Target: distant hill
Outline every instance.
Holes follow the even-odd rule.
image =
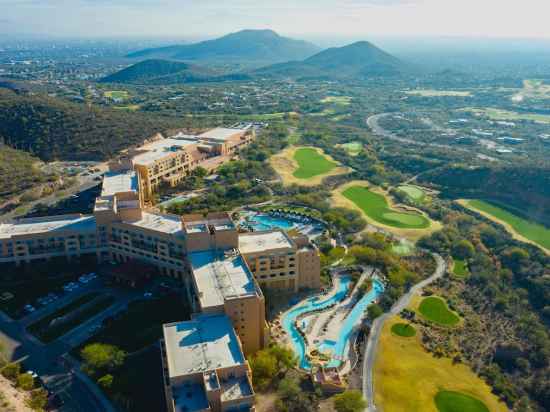
[[[0,88],[0,141],[11,147],[28,152],[44,160],[106,160],[130,145],[140,143],[157,132],[186,126],[183,119],[169,119],[146,113],[133,113],[87,106],[68,102],[46,96],[37,95],[19,94],[4,88]]]
[[[151,59],[137,63],[104,78],[99,81],[109,83],[143,84],[154,85],[161,85],[181,83],[209,82],[214,81],[241,80],[248,78],[247,74],[237,74],[221,75],[210,69],[181,62],[157,59]]]
[[[255,70],[253,74],[264,76],[311,77],[342,78],[362,78],[386,76],[393,76],[411,70],[407,64],[366,41],[361,41],[342,47],[335,47],[324,50],[302,61],[296,61],[273,65]]]
[[[152,59],[150,58],[190,61],[215,62],[266,65],[293,60],[302,60],[318,52],[320,48],[310,43],[281,36],[271,30],[244,30],[215,39],[188,45],[179,45],[141,50],[128,54],[127,58],[138,59]]]

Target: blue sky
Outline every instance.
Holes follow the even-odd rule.
[[[515,37],[527,37],[550,38],[550,0],[265,0],[0,0],[0,33],[45,34],[56,36],[136,36],[209,37],[246,28],[270,28],[284,34],[304,37],[320,35],[334,35],[355,37],[388,35],[407,36],[411,35]]]

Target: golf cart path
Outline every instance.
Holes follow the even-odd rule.
[[[444,259],[438,253],[432,253],[437,265],[436,269],[431,276],[415,285],[395,303],[389,312],[379,317],[373,322],[367,342],[363,360],[362,383],[364,397],[367,401],[367,412],[377,412],[374,402],[374,384],[373,369],[378,347],[379,338],[385,322],[389,318],[399,313],[408,306],[412,298],[424,288],[443,276],[446,272],[447,266]]]

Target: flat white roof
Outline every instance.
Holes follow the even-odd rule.
[[[134,191],[138,191],[138,183],[136,173],[133,171],[127,171],[123,172],[109,172],[105,173],[103,180],[102,191],[101,196],[109,196],[113,195],[117,193]]]
[[[288,237],[283,231],[267,231],[265,232],[259,232],[243,233],[239,234],[239,249],[241,253],[245,254],[261,252],[274,249],[293,248],[293,244]]]
[[[43,218],[37,218],[19,219],[9,223],[0,224],[0,239],[7,239],[15,236],[53,232],[69,231],[86,232],[96,232],[96,221],[94,216],[70,215],[62,215]]]
[[[200,138],[209,139],[219,141],[225,141],[235,135],[244,132],[248,129],[225,128],[215,128],[208,131],[198,136]]]
[[[226,298],[250,295],[256,294],[256,290],[252,275],[245,263],[243,258],[239,254],[227,255],[223,252],[216,252],[211,250],[191,253],[188,257],[191,263],[200,303],[202,309],[219,306],[223,305]]]
[[[125,221],[125,223],[155,231],[167,234],[178,235],[184,236],[184,233],[182,229],[182,223],[179,216],[166,214],[153,213],[142,211],[142,219],[135,221]]]
[[[169,378],[175,378],[191,374],[239,365],[244,363],[244,357],[240,347],[234,329],[227,315],[210,315],[202,314],[189,321],[177,322],[163,325],[163,331],[166,350]]]
[[[147,165],[157,160],[161,159],[169,154],[182,150],[186,147],[197,143],[197,141],[193,140],[192,141],[190,136],[189,139],[182,139],[168,138],[155,141],[147,144],[137,149],[146,152],[141,154],[136,155],[133,159],[133,163],[136,164]]]

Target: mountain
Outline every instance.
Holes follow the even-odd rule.
[[[400,60],[366,41],[361,41],[342,47],[335,47],[324,50],[302,61],[294,61],[268,66],[255,70],[254,74],[262,76],[278,76],[307,78],[312,77],[335,78],[359,78],[393,76],[410,70],[409,66]]]
[[[119,151],[133,144],[139,144],[145,139],[160,131],[184,127],[185,120],[166,118],[144,112],[134,113],[77,104],[42,95],[18,94],[0,87],[0,141],[13,148],[26,151],[44,160],[102,160],[110,158]]]
[[[139,62],[124,69],[110,75],[100,80],[100,82],[109,83],[143,84],[154,85],[163,85],[181,83],[210,82],[215,81],[242,80],[249,77],[244,74],[234,74],[222,75],[208,68],[192,65],[187,63],[157,59],[151,59]]]
[[[234,33],[219,38],[188,45],[179,45],[141,50],[128,54],[127,57],[135,59],[150,58],[170,59],[175,60],[215,62],[249,64],[271,64],[294,60],[301,60],[313,55],[321,49],[310,43],[281,36],[271,30],[244,30]]]

